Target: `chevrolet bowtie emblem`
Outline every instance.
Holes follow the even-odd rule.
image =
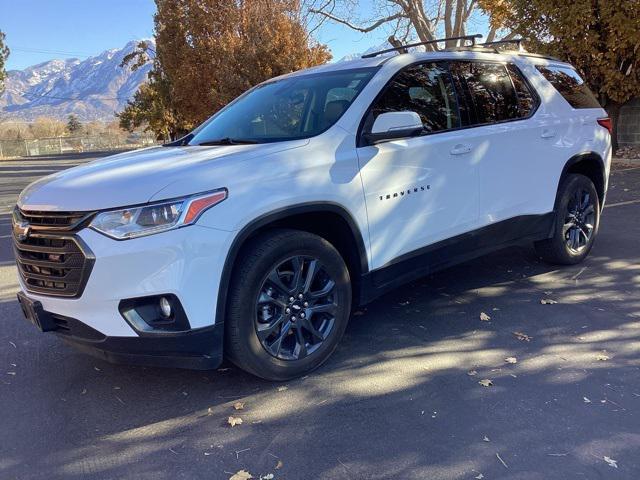
[[[30,225],[24,221],[19,223],[15,223],[13,227],[13,231],[14,235],[18,241],[23,242],[28,238],[30,231]]]

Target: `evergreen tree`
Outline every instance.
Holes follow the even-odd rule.
[[[81,132],[82,128],[82,125],[79,120],[74,114],[70,114],[67,118],[68,119],[67,124],[67,130],[71,135],[75,135]]]

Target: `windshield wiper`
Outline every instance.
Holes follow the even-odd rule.
[[[234,145],[253,144],[257,144],[258,142],[253,140],[247,139],[242,139],[226,137],[220,139],[208,141],[201,142],[195,145],[198,146],[202,146],[225,145]]]

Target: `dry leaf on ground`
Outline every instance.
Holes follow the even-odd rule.
[[[233,408],[236,410],[243,410],[245,404],[242,402],[236,402],[235,404],[234,402]]]
[[[541,304],[546,305],[557,304],[558,302],[552,299],[547,298],[545,299],[541,299],[540,302]]]
[[[583,397],[583,402],[588,404],[591,403],[592,403],[590,399],[586,397]]]
[[[517,363],[517,358],[515,357],[509,357],[505,358],[505,360],[506,363],[515,364]]]
[[[281,469],[283,466],[283,462],[280,460],[279,459],[275,467],[276,470]]]
[[[534,338],[521,332],[512,332],[513,334],[518,340],[523,341],[529,342]]]
[[[596,360],[601,361],[606,361],[610,359],[610,357],[605,354],[599,354],[596,356]]]
[[[481,312],[479,317],[481,321],[490,321],[491,317],[487,314],[485,312]]]
[[[607,456],[604,456],[604,461],[610,466],[614,468],[618,468],[617,461]]]
[[[234,425],[239,425],[243,423],[242,419],[239,417],[229,416],[228,419],[228,424],[232,427],[236,426]]]
[[[484,379],[477,382],[481,385],[485,387],[493,386],[493,382],[489,379]]]
[[[483,441],[488,442],[490,442],[490,440],[486,435],[483,437]]]
[[[248,480],[254,478],[250,473],[244,470],[240,470],[229,478],[229,480]]]
[[[274,474],[272,473],[270,473],[263,476],[261,475],[259,479],[260,480],[273,480],[274,478]]]

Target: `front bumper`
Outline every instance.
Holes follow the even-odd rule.
[[[106,237],[90,229],[84,229],[76,233],[95,255],[95,262],[81,297],[70,298],[42,295],[28,291],[20,278],[21,285],[28,298],[40,304],[43,312],[61,324],[53,331],[66,341],[88,352],[109,361],[149,365],[201,369],[217,367],[222,359],[223,319],[215,319],[221,274],[233,233],[197,225],[127,241],[117,241]],[[162,331],[140,332],[125,320],[119,309],[120,301],[157,295],[176,295],[188,320],[188,330],[177,332]]]
[[[82,351],[112,363],[121,363],[159,367],[168,367],[203,370],[217,368],[222,361],[224,327],[222,323],[195,330],[131,337],[119,337],[107,336],[73,318],[51,313],[43,309],[41,302],[28,303],[23,294],[19,294],[18,298],[26,316],[33,322],[33,316],[37,318],[36,324],[40,330],[54,333],[68,343]],[[29,315],[26,310],[32,310]]]

